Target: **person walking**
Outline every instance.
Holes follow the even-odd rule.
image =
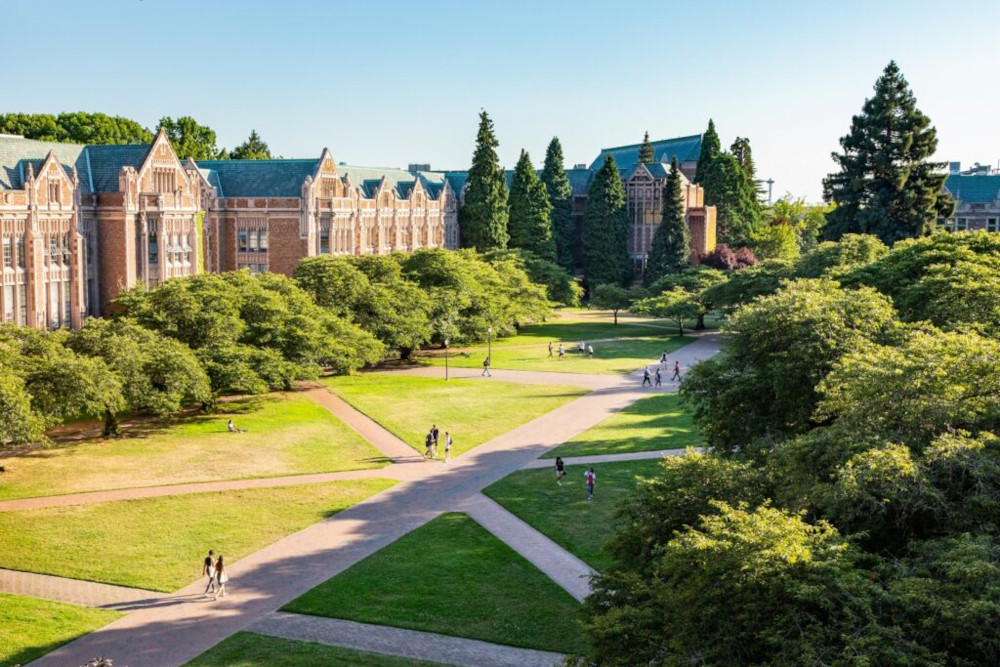
[[[652,386],[651,378],[651,374],[648,366],[644,368],[642,387],[647,385]]]
[[[557,485],[562,486],[561,480],[566,474],[565,470],[564,463],[561,457],[557,457],[555,462]]]
[[[429,431],[425,438],[425,453],[424,455],[425,459],[429,459],[433,457],[433,435]]]
[[[561,362],[563,359],[565,354],[565,350],[562,342],[561,341],[558,345],[558,358]]]
[[[592,346],[593,345],[588,344],[588,349],[587,347],[588,353],[588,357],[592,359],[594,358],[594,350]]]
[[[220,597],[224,597],[226,593],[226,584],[229,579],[223,560],[223,556],[220,554],[215,564],[216,579],[218,586],[213,600],[217,600]]]
[[[216,587],[216,574],[214,560],[213,558],[214,554],[214,550],[209,550],[207,556],[203,562],[203,575],[208,577],[208,581],[204,595],[208,596],[210,591],[215,591]]]
[[[594,486],[596,482],[596,474],[593,467],[590,467],[585,473],[585,480],[587,485],[587,489],[588,495],[587,500],[589,501],[593,499]]]
[[[582,357],[585,353],[586,347],[586,345],[584,341],[580,341],[578,345],[578,351]]]
[[[549,340],[548,347],[548,357],[551,358],[553,357],[553,343]]]
[[[655,387],[661,387],[662,383],[661,376],[661,372],[659,367],[657,367],[655,371]]]
[[[435,423],[431,429],[430,433],[432,437],[432,445],[431,452],[432,458],[436,459],[437,453],[437,448],[439,441],[439,430]]]
[[[491,363],[490,357],[488,355],[483,362],[483,370],[482,375],[484,376],[491,377],[490,369]]]
[[[450,462],[451,451],[452,443],[452,439],[449,432],[445,432],[445,459],[444,459],[446,463]]]
[[[660,362],[662,367],[666,368],[668,361],[668,356],[666,351],[664,351],[661,356]]]
[[[677,380],[678,382],[681,378],[681,368],[678,361],[675,362],[673,377],[670,379],[673,381]]]

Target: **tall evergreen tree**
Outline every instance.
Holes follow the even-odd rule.
[[[696,168],[695,181],[700,184],[710,169],[711,163],[715,156],[721,154],[721,144],[715,128],[714,121],[710,118],[707,130],[702,136],[701,148]]]
[[[719,240],[734,246],[749,244],[753,234],[761,226],[762,212],[753,183],[741,166],[737,158],[728,153],[720,153],[713,158],[706,168],[704,179],[699,182],[704,188],[704,197],[706,205],[714,205],[717,209],[717,223]]]
[[[498,142],[494,133],[492,121],[486,112],[482,111],[472,163],[469,173],[464,205],[460,211],[459,218],[462,242],[465,246],[474,248],[481,252],[506,248],[508,241],[508,215],[506,177],[499,164],[497,153]]]
[[[561,145],[557,137],[553,137],[547,149],[541,179],[546,188],[552,208],[551,216],[552,232],[556,248],[556,262],[572,273],[579,264],[577,253],[576,234],[572,216],[572,188],[564,167],[564,160]]]
[[[594,176],[589,187],[587,205],[584,221],[584,239],[586,266],[585,274],[591,289],[597,285],[614,283],[625,284],[634,274],[628,251],[628,217],[626,207],[626,198],[616,161],[608,154],[604,164]]]
[[[662,214],[661,223],[654,234],[644,276],[644,284],[648,286],[666,274],[678,272],[689,266],[690,262],[691,244],[690,234],[685,217],[684,200],[682,189],[682,177],[676,156],[674,157],[662,193]]]
[[[647,130],[645,133],[643,141],[640,147],[638,158],[639,163],[646,164],[652,164],[655,160],[655,152],[649,140],[649,134]]]
[[[943,190],[945,181],[944,164],[929,161],[937,146],[936,131],[929,119],[916,106],[916,99],[895,62],[891,61],[875,84],[873,97],[866,100],[860,114],[854,116],[849,134],[839,140],[844,152],[831,154],[841,170],[824,178],[824,200],[838,204],[828,215],[825,231],[827,238],[835,240],[848,233],[866,233],[876,235],[888,245],[902,238],[924,235],[933,230],[937,218],[950,216],[954,209],[954,201]]]
[[[750,180],[753,185],[758,199],[762,199],[765,192],[762,181],[757,179],[756,170],[749,139],[744,137],[737,137],[731,146],[730,151],[737,160],[744,172]]]
[[[556,249],[552,235],[551,216],[552,207],[549,201],[545,185],[540,181],[527,152],[523,149],[515,169],[510,189],[509,202],[509,247],[527,249],[540,257],[551,261],[555,261]]]
[[[230,159],[239,160],[261,160],[272,159],[272,155],[269,148],[268,144],[262,140],[256,130],[252,130],[246,142],[237,146],[230,154]]]

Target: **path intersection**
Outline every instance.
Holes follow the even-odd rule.
[[[651,393],[641,386],[642,369],[625,376],[495,370],[494,379],[512,382],[583,386],[591,392],[477,447],[447,464],[430,465],[411,447],[325,389],[312,389],[309,394],[394,461],[383,469],[120,490],[0,502],[0,512],[32,508],[201,492],[374,477],[396,479],[400,483],[312,526],[288,536],[228,566],[233,592],[216,603],[202,596],[204,582],[199,580],[171,595],[0,569],[0,591],[128,612],[125,616],[34,661],[30,667],[77,667],[98,656],[111,657],[117,665],[137,667],[179,667],[240,630],[455,665],[519,665],[545,667],[559,662],[560,655],[441,635],[278,612],[286,604],[444,512],[462,511],[510,546],[579,601],[587,595],[592,568],[480,492],[516,470],[554,465],[538,457]],[[720,334],[709,331],[671,355],[684,369],[719,352]],[[568,465],[656,458],[669,452],[563,458]],[[397,371],[403,374],[440,376],[440,368]],[[476,369],[454,369],[453,376],[481,379]],[[667,383],[662,391],[676,391],[677,383]]]

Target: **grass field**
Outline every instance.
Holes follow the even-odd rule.
[[[175,591],[200,577],[201,559],[209,548],[225,555],[230,563],[288,535],[336,513],[394,484],[391,480],[369,479],[276,488],[194,494],[0,513],[0,567],[167,592]]]
[[[28,597],[0,594],[0,667],[9,667],[26,664],[66,643],[95,630],[120,617],[120,613],[108,610],[94,609]]]
[[[663,393],[639,400],[623,410],[545,454],[543,458],[567,457],[603,454],[615,454],[656,450],[679,449],[702,446],[705,440],[693,422],[690,412],[683,404],[680,396],[675,393]]]
[[[438,517],[285,606],[286,611],[339,618],[483,640],[501,644],[565,652],[579,651],[583,640],[576,620],[580,604],[532,565],[465,515],[452,513]]]
[[[310,642],[296,641],[244,632],[238,632],[189,663],[184,667],[436,667],[440,664],[377,654]]]
[[[600,343],[591,343],[594,349],[594,359],[577,353],[576,343],[566,346],[566,355],[560,360],[557,353],[549,358],[547,343],[529,346],[509,347],[494,347],[492,351],[492,364],[495,369],[563,372],[569,373],[623,374],[632,372],[647,364],[653,363],[665,351],[670,353],[694,340],[693,338],[672,336],[649,337],[647,328],[647,337]],[[488,353],[485,347],[471,348],[457,348],[449,355],[449,364],[458,367],[480,367]],[[444,366],[444,358],[436,351],[433,355],[424,354],[417,359],[434,365]]]
[[[676,333],[676,323],[666,320],[640,317],[621,312],[615,325],[612,311],[604,311],[581,309],[563,309],[558,311],[545,322],[534,323],[523,327],[518,331],[517,335],[494,341],[494,347],[540,343],[546,344],[550,341],[557,343],[561,340],[566,343],[575,343],[581,340],[594,340],[624,337],[645,337],[653,335]],[[715,317],[706,317],[706,327],[715,328],[719,325]],[[695,321],[685,323],[685,329],[694,328]]]
[[[611,560],[601,549],[613,533],[614,513],[618,505],[637,485],[636,476],[652,477],[658,469],[658,461],[647,460],[594,465],[597,476],[594,501],[586,501],[585,466],[566,466],[567,474],[561,487],[556,485],[554,469],[535,469],[518,471],[487,488],[485,494],[563,547],[599,571],[611,565]]]
[[[382,425],[419,451],[424,452],[424,437],[433,423],[439,426],[442,440],[446,431],[450,432],[454,442],[452,454],[456,456],[468,450],[585,394],[586,390],[569,386],[525,385],[503,382],[486,382],[475,380],[448,380],[407,376],[388,373],[369,373],[356,376],[344,376],[325,379],[325,383],[346,401]]]
[[[142,430],[122,438],[93,440],[32,451],[19,456],[0,457],[7,470],[0,485],[0,500],[90,491],[193,482],[325,472],[381,467],[389,463],[382,454],[329,412],[305,396],[289,392],[222,403],[223,414],[189,416],[171,421],[152,422]],[[227,422],[231,417],[244,434],[228,433]]]

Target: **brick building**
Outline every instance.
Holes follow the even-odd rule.
[[[977,166],[963,172],[958,163],[952,163],[949,175],[945,184],[946,189],[956,201],[956,210],[951,219],[941,222],[947,227],[956,231],[973,230],[986,230],[990,232],[1000,232],[1000,174],[986,166]]]
[[[0,320],[38,328],[77,327],[85,316],[99,314],[122,290],[141,285],[152,287],[167,279],[204,271],[250,270],[291,273],[303,257],[324,254],[377,254],[428,247],[458,247],[457,200],[442,173],[336,165],[327,149],[317,159],[291,160],[180,162],[163,131],[149,145],[94,146],[36,141],[0,134],[0,240],[2,271],[0,286]]]

